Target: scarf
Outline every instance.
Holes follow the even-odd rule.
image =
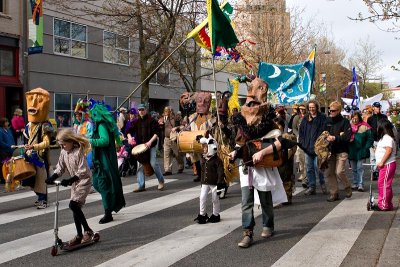
[[[352,122],[351,126],[352,134],[350,140],[350,142],[354,141],[355,135],[358,131],[359,127],[363,126],[363,125],[367,127],[369,129],[371,129],[371,127],[367,122],[361,121],[361,122],[357,124],[353,124]]]

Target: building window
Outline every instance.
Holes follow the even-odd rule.
[[[54,18],[54,28],[53,32],[54,36],[54,53],[59,54],[82,58],[86,58],[87,52],[87,27],[84,25],[77,24],[67,21]]]
[[[58,93],[54,94],[54,103],[55,119],[57,123],[57,127],[59,128],[66,127],[71,127],[72,114],[71,99],[71,94],[56,94]]]
[[[163,85],[169,85],[169,68],[167,64],[165,64],[161,66],[156,75],[157,83]]]
[[[8,76],[12,77],[16,76],[15,63],[15,49],[11,48],[4,47],[0,47],[0,76]]]
[[[130,65],[130,38],[125,36],[120,35],[107,31],[103,31],[103,58],[104,62],[126,65]]]
[[[3,0],[0,0],[0,13],[4,13],[4,5]]]

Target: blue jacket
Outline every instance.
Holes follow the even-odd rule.
[[[12,150],[11,145],[15,145],[14,138],[11,129],[6,129],[2,127],[0,129],[0,151],[3,152],[9,153],[13,153],[13,148]]]
[[[316,156],[314,150],[314,146],[317,139],[320,136],[324,129],[326,120],[326,115],[322,113],[318,112],[316,117],[310,120],[311,117],[308,115],[303,118],[299,130],[299,145],[302,150],[307,154],[311,156]]]

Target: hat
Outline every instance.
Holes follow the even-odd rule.
[[[379,109],[382,105],[381,106],[380,102],[375,102],[371,105],[374,107],[379,107]]]
[[[137,115],[138,113],[136,108],[132,108],[129,110],[129,114],[132,114]]]
[[[120,112],[125,111],[123,112],[127,112],[127,109],[125,107],[121,107],[119,110]]]
[[[23,113],[21,109],[20,108],[16,108],[14,112],[14,115],[17,115],[22,116],[22,112]]]
[[[139,104],[137,109],[139,110],[142,109],[146,109],[146,105],[144,103],[140,103],[142,104]]]

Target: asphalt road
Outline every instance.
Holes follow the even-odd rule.
[[[97,224],[103,212],[99,194],[95,193],[89,196],[83,210],[91,227],[100,233],[101,239],[98,243],[72,252],[62,253],[55,257],[50,256],[50,249],[54,242],[53,228],[54,222],[54,205],[55,195],[53,186],[49,188],[49,201],[52,205],[44,210],[37,210],[32,206],[35,199],[33,192],[27,189],[9,193],[0,193],[0,265],[7,266],[175,266],[315,266],[391,266],[378,262],[385,252],[389,231],[398,226],[396,212],[367,212],[366,207],[369,192],[354,192],[352,199],[343,199],[344,191],[341,192],[342,200],[329,203],[319,189],[316,196],[305,196],[299,183],[293,205],[275,208],[275,235],[269,239],[261,239],[260,234],[262,229],[260,211],[256,209],[256,222],[254,244],[248,249],[238,248],[237,244],[241,239],[240,187],[237,183],[229,188],[228,198],[221,200],[221,222],[216,224],[199,225],[192,221],[198,215],[200,186],[192,181],[193,177],[191,170],[186,169],[183,174],[176,174],[176,164],[173,175],[166,177],[166,191],[157,191],[157,182],[154,176],[146,179],[147,192],[136,193],[132,192],[136,185],[136,176],[122,178],[127,206],[114,216],[114,221],[104,225]],[[68,208],[69,190],[61,187],[60,200],[59,235],[65,242],[75,235],[72,214]],[[397,176],[393,185],[394,203],[398,209],[400,183]],[[400,256],[398,251],[387,256],[398,263]],[[52,164],[56,164],[58,149],[51,151],[52,157]],[[210,198],[207,209],[210,215],[212,209]],[[400,244],[398,235],[393,244]],[[366,178],[365,187],[369,188],[369,182]],[[376,193],[376,181],[372,185]]]

